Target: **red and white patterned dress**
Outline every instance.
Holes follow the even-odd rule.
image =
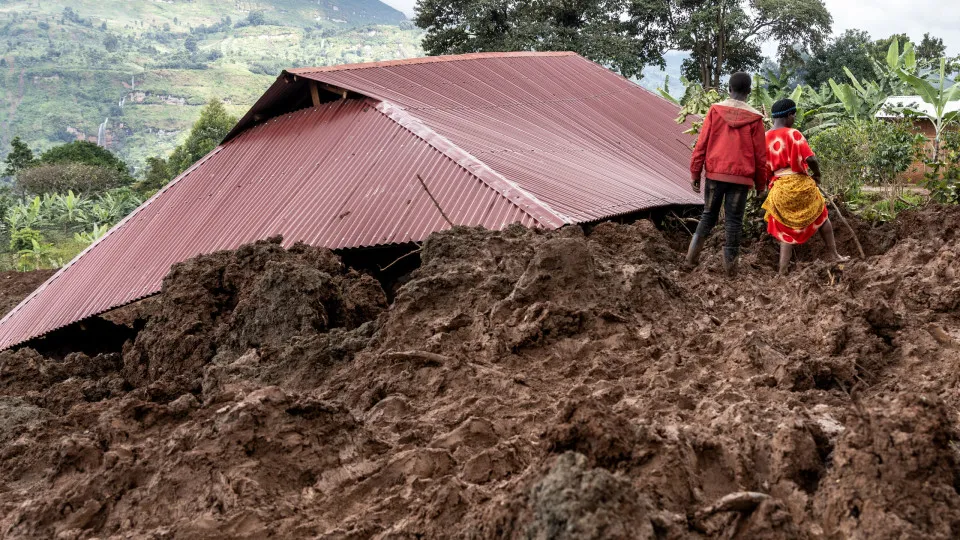
[[[769,181],[770,195],[764,205],[767,212],[766,216],[768,232],[782,242],[793,244],[802,244],[809,240],[827,220],[829,216],[825,202],[815,182],[808,174],[806,160],[814,154],[807,141],[800,131],[790,128],[781,128],[768,131],[766,137],[768,161],[767,170]],[[777,181],[782,179],[782,185],[777,187]]]

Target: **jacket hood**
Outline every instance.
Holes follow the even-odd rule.
[[[763,115],[748,104],[738,100],[728,99],[719,103],[714,106],[721,119],[733,128],[739,128],[753,123],[758,121],[762,121]]]

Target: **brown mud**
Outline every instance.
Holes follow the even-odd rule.
[[[26,297],[55,273],[51,270],[37,270],[39,271],[21,272],[14,271],[0,272],[0,312],[6,314],[15,307]]]
[[[960,387],[960,210],[931,206],[878,229],[855,223],[871,258],[838,266],[818,262],[820,240],[801,251],[798,267],[786,279],[774,276],[775,246],[760,241],[745,252],[736,282],[722,278],[718,237],[711,240],[699,269],[681,272],[683,239],[642,222],[544,233],[514,227],[498,233],[463,228],[433,235],[422,248],[422,265],[399,289],[391,305],[376,279],[346,268],[328,251],[265,242],[188,261],[173,268],[160,295],[113,318],[136,333],[118,352],[44,355],[28,348],[0,353],[0,536],[7,538],[767,538],[954,538],[960,534]],[[838,224],[843,251],[854,252],[850,239]]]

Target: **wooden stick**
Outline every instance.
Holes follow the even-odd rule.
[[[401,256],[395,260],[391,263],[384,267],[380,267],[380,271],[384,271],[390,268],[398,263],[402,260],[412,255],[422,252],[422,246],[416,249]]]
[[[416,176],[421,185],[432,201],[438,210],[441,215],[447,222],[451,227],[455,227],[455,225],[444,212],[436,199],[429,190],[426,185],[419,173]]]
[[[856,246],[860,255],[861,259],[866,259],[866,256],[861,244],[855,231],[841,212],[838,206],[831,195],[825,193],[827,199],[833,207],[841,221],[851,233]]]

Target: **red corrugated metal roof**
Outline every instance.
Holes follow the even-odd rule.
[[[448,225],[417,179],[419,174],[453,223],[498,228],[514,223],[551,228],[657,206],[700,202],[687,186],[690,139],[674,121],[677,108],[634,84],[572,53],[491,53],[292,71],[281,76],[218,148],[160,192],[44,284],[0,322],[0,349],[8,347],[157,292],[172,263],[282,233],[288,245],[298,241],[337,249],[419,241]],[[305,79],[352,91],[361,96],[297,110],[311,102]]]

